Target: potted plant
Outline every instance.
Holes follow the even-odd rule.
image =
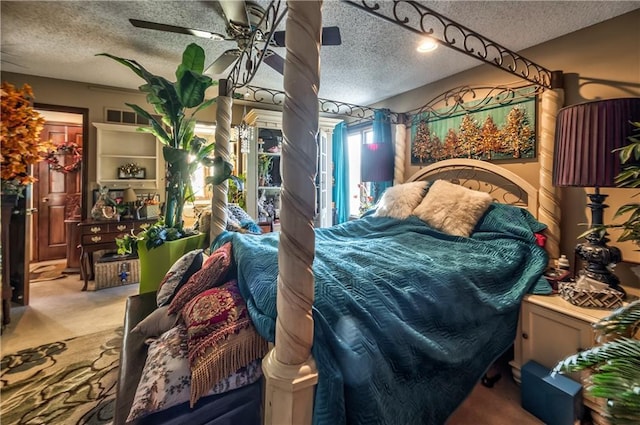
[[[15,234],[10,235],[11,224],[15,207],[23,211],[26,206],[23,198],[19,206],[17,198],[21,198],[26,187],[37,180],[30,173],[30,167],[44,159],[56,147],[49,141],[41,141],[40,134],[46,120],[32,107],[33,95],[31,87],[25,83],[21,89],[16,88],[11,84],[2,81],[1,89],[0,166],[1,215],[0,219],[2,239],[2,328],[10,322],[10,309],[13,287],[24,288],[25,276],[23,267],[15,267],[16,261],[11,261],[10,249],[13,244],[14,260],[24,249],[25,234],[19,235],[21,226],[13,227]],[[16,220],[25,220],[26,214],[19,214]]]
[[[623,167],[622,172],[616,177],[615,181],[618,187],[640,188],[640,121],[630,123],[635,127],[633,135],[628,138],[630,142],[627,146],[618,149]],[[611,227],[621,228],[622,232],[617,241],[632,241],[637,244],[640,242],[640,203],[635,202],[620,206],[613,218],[628,214],[627,220]]]
[[[269,155],[265,154],[260,154],[258,157],[258,168],[257,172],[258,176],[259,186],[268,186],[271,181],[271,177],[270,173],[272,169],[273,163],[273,157]]]
[[[600,345],[571,356],[561,362],[554,368],[554,372],[573,372],[585,370],[592,371],[587,379],[587,391],[592,395],[606,400],[605,405],[606,417],[612,425],[628,425],[640,423],[640,355],[640,340],[634,338],[640,329],[640,301],[637,300],[615,311],[610,315],[596,323],[594,327],[598,333],[597,341]]]
[[[1,87],[1,120],[2,124],[0,136],[1,144],[0,158],[1,192],[4,200],[10,200],[4,196],[9,196],[13,199],[22,196],[24,189],[37,180],[30,173],[30,166],[44,160],[50,152],[55,151],[56,147],[49,141],[40,141],[40,134],[46,120],[32,107],[33,95],[31,87],[25,83],[21,89],[17,89],[11,84],[3,82]]]
[[[634,134],[628,138],[630,142],[628,145],[618,149],[623,168],[620,174],[616,175],[615,182],[618,187],[636,188],[640,188],[640,121],[631,123],[634,127]],[[628,214],[627,219],[621,223],[604,225],[588,230],[580,235],[579,238],[584,237],[594,231],[600,232],[602,238],[608,228],[617,228],[623,230],[618,238],[618,242],[631,241],[636,244],[640,244],[640,203],[636,202],[634,203],[628,203],[620,206],[614,215],[614,219]],[[637,192],[634,196],[638,196]]]
[[[640,424],[640,347],[640,341],[634,338],[640,329],[640,301],[634,301],[614,312],[594,325],[598,335],[597,341],[600,345],[569,357],[558,364],[554,370],[558,372],[573,372],[587,369],[592,372],[589,376],[587,389],[592,395],[603,399],[608,419],[612,425]],[[629,139],[631,143],[622,148],[618,149],[624,170],[616,177],[616,184],[620,187],[640,188],[640,122],[632,122],[634,133]],[[621,223],[600,226],[594,230],[604,233],[608,227],[623,229],[617,241],[632,241],[637,244],[640,242],[640,203],[628,203],[618,208],[614,217],[618,217],[628,214],[627,219]],[[588,234],[592,229],[580,236]]]
[[[229,189],[227,194],[228,198],[227,199],[229,204],[236,204],[245,211],[246,207],[246,201],[244,189],[244,183],[246,179],[244,174],[239,175],[233,177],[229,179]]]
[[[135,235],[131,235],[117,241],[119,253],[130,253],[137,249],[141,264],[140,292],[154,291],[167,270],[184,251],[201,247],[206,235],[196,235],[197,241],[193,244],[182,241],[176,250],[165,246],[166,254],[154,260],[148,258],[152,250],[156,251],[168,241],[178,241],[194,234],[183,228],[183,211],[185,203],[193,197],[191,178],[200,163],[216,167],[217,184],[230,176],[229,164],[210,157],[214,150],[214,143],[207,144],[205,139],[195,136],[196,114],[214,103],[216,99],[205,99],[205,91],[217,83],[204,73],[205,57],[204,50],[194,42],[186,47],[175,73],[176,81],[172,82],[161,76],[152,74],[135,60],[122,58],[106,53],[98,54],[112,59],[126,66],[146,82],[139,88],[141,92],[146,93],[147,99],[161,119],[159,120],[140,106],[126,103],[135,112],[148,120],[151,125],[138,130],[152,133],[163,145],[163,156],[166,162],[166,200],[163,212],[163,218],[154,225]]]

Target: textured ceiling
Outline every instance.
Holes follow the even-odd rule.
[[[130,18],[225,33],[225,22],[220,14],[218,3],[209,1],[3,1],[1,5],[1,36],[2,70],[19,73],[132,89],[137,88],[141,80],[116,62],[94,55],[103,52],[137,60],[151,71],[171,79],[184,47],[192,41],[204,47],[210,62],[227,49],[236,47],[235,42],[206,40],[192,36],[135,28],[128,22]],[[342,46],[326,46],[321,49],[321,76],[320,97],[363,105],[368,105],[473,67],[480,62],[442,46],[430,54],[421,55],[414,51],[420,36],[336,0],[325,0],[323,8],[323,26],[339,26],[342,37]],[[640,1],[562,1],[420,1],[426,6],[516,52],[543,42],[639,8]],[[282,76],[263,63],[251,85],[282,90]],[[274,48],[280,55],[284,55],[285,48]]]

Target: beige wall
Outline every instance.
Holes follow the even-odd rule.
[[[525,57],[550,70],[562,70],[565,74],[565,104],[568,105],[590,100],[634,96],[640,96],[640,9],[630,13],[520,52]],[[387,107],[396,112],[408,111],[421,106],[444,91],[463,85],[488,84],[505,84],[519,81],[516,77],[489,65],[482,65],[473,69],[387,100],[375,106]],[[592,188],[562,188],[561,247],[561,252],[572,258],[578,235],[587,229],[579,223],[588,223],[591,217],[586,206],[587,200],[586,195]],[[616,243],[617,233],[611,231],[611,244],[620,248],[626,262],[617,266],[616,273],[621,279],[622,283],[640,287],[640,278],[631,270],[635,268],[640,274],[640,254],[632,243]],[[607,189],[601,191],[609,196],[606,202],[610,207],[605,212],[605,223],[611,223],[613,214],[620,205],[630,201],[630,197],[637,192],[629,189]],[[504,166],[538,187],[538,162],[511,162]],[[420,168],[410,165],[409,145],[407,147],[406,178]]]

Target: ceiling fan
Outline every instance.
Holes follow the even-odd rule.
[[[218,0],[224,18],[226,22],[226,35],[209,31],[157,23],[135,19],[128,19],[134,27],[191,35],[202,38],[218,41],[236,41],[237,48],[226,50],[208,67],[208,71],[214,75],[221,74],[239,58],[242,51],[248,47],[254,32],[261,36],[257,41],[268,41],[271,30],[263,18],[265,11],[263,7],[253,1],[235,0]],[[338,27],[324,27],[322,31],[322,45],[341,45],[340,31]],[[284,58],[269,48],[263,59],[265,63],[280,73],[284,73]],[[270,47],[285,47],[285,31],[274,31],[271,38]]]

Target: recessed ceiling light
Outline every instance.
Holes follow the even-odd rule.
[[[438,44],[431,38],[427,37],[419,44],[416,50],[419,52],[430,52],[434,50],[438,47]]]

